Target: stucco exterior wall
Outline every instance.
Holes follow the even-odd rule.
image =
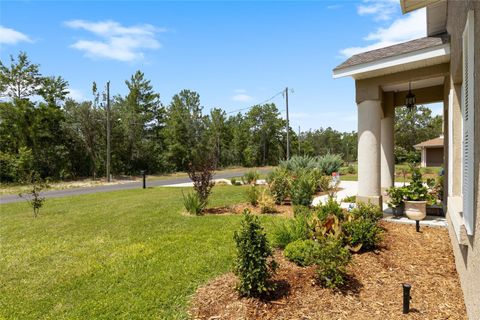
[[[469,319],[480,319],[480,200],[480,181],[479,177],[480,159],[480,37],[476,37],[475,50],[475,85],[475,133],[474,176],[475,192],[474,211],[476,214],[474,236],[468,236],[465,245],[460,244],[450,222],[449,229],[456,261],[456,264],[464,294],[465,302]],[[454,85],[456,94],[459,96],[458,87],[462,81],[462,36],[465,25],[468,10],[475,10],[474,17],[474,22],[475,36],[480,35],[480,1],[476,0],[448,0],[447,7],[447,31],[450,35],[451,39],[451,58],[450,69],[451,83]],[[452,182],[455,192],[460,189],[460,179],[454,178]],[[453,127],[457,133],[461,124],[459,119],[454,118]],[[454,169],[455,173],[459,171],[460,162],[453,161]],[[460,147],[454,143],[453,148]]]

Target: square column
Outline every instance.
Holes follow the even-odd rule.
[[[381,157],[381,121],[383,112],[380,100],[364,100],[358,104],[358,192],[357,201],[362,202],[368,202],[380,206],[382,205],[381,184],[381,169],[380,165]]]

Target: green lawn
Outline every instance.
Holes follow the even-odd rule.
[[[1,239],[0,270],[0,318],[15,319],[175,319],[185,318],[189,299],[198,286],[215,276],[228,271],[231,266],[234,253],[233,232],[239,225],[241,216],[210,216],[196,217],[182,215],[182,188],[151,188],[144,190],[130,190],[47,200],[38,218],[32,218],[31,209],[24,203],[0,205],[0,233]],[[211,205],[216,206],[243,201],[244,187],[214,187]],[[277,217],[262,216],[262,220],[268,228]]]

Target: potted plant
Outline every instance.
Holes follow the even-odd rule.
[[[404,187],[404,195],[403,197],[405,205],[405,212],[408,218],[415,220],[423,220],[426,216],[426,210],[427,202],[431,202],[433,197],[429,192],[428,187],[423,184],[422,175],[418,167],[412,166],[412,182],[408,185]]]
[[[404,201],[405,187],[392,187],[386,190],[388,197],[389,195],[389,200],[387,204],[392,210],[394,216],[400,216],[403,214],[404,210]]]

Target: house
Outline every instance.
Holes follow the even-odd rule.
[[[358,108],[358,191],[357,201],[369,201],[381,205],[383,191],[394,184],[393,130],[394,126],[394,110],[412,103],[423,104],[438,102],[443,103],[444,130],[445,201],[450,235],[469,319],[480,319],[480,187],[479,183],[480,149],[480,0],[400,0],[402,11],[406,13],[426,7],[427,36],[415,40],[355,55],[332,70],[334,78],[351,77],[355,80],[356,100]]]
[[[414,146],[416,149],[421,151],[421,167],[428,167],[443,166],[444,150],[444,139],[443,134],[442,136],[422,142]]]

